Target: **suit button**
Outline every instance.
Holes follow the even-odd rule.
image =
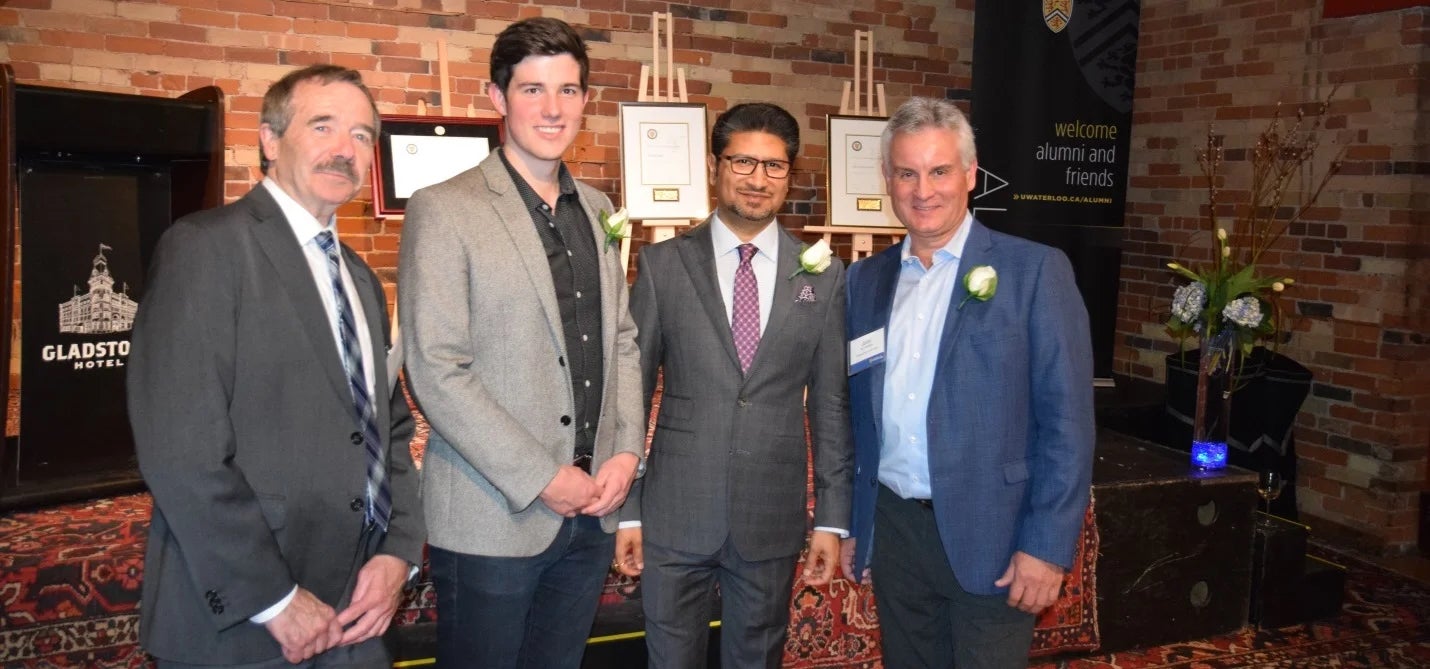
[[[350,435],[350,440],[353,445],[361,445],[363,442],[363,436],[358,432],[352,432]]]
[[[570,425],[572,421],[571,417],[568,415],[564,415],[560,418],[560,422],[563,426]]]
[[[564,367],[565,367],[566,363],[565,364],[564,356],[559,356],[558,358],[558,362],[559,366]]]
[[[742,408],[749,407],[749,402],[745,397],[740,397],[737,401],[737,405]]]
[[[362,497],[356,497],[351,500],[349,505],[351,510],[356,512],[362,510],[364,503]]]

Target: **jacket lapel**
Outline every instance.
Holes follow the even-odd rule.
[[[344,397],[351,397],[346,375],[334,341],[330,323],[302,249],[279,206],[266,191],[266,187],[259,185],[243,198],[249,204],[256,223],[252,227],[253,233],[290,300],[304,332],[334,391]]]
[[[697,296],[712,325],[712,329],[727,353],[731,363],[739,371],[739,360],[733,339],[729,319],[726,313],[714,261],[714,253],[710,227],[713,223],[713,218],[708,218],[705,222],[681,237],[678,249]]]
[[[960,307],[967,306],[964,302],[968,295],[968,290],[962,278],[975,267],[988,263],[991,252],[991,236],[988,229],[976,220],[971,219],[968,239],[965,244],[963,255],[959,260],[958,272],[941,339],[938,365],[940,370],[946,364],[964,325],[968,319]]]
[[[898,243],[886,251],[869,258],[866,262],[871,263],[869,269],[874,283],[868,296],[873,300],[873,311],[870,323],[877,324],[885,333],[885,346],[887,351],[887,332],[901,268],[900,264],[902,243]],[[870,391],[876,434],[883,435],[882,420],[883,395],[887,362],[872,366],[868,372],[872,374]],[[868,333],[848,333],[853,337],[861,336]]]
[[[503,230],[511,241],[547,319],[549,331],[559,350],[564,351],[564,338],[554,285],[548,260],[531,218],[515,185],[497,153],[493,152],[479,165],[489,189],[495,196],[490,201]]]
[[[576,182],[577,197],[590,225],[595,243],[599,283],[600,287],[603,359],[609,364],[615,354],[616,336],[618,327],[617,294],[613,291],[628,290],[628,285],[617,255],[612,253],[606,242],[605,233],[599,222],[598,213],[586,195],[581,182]],[[610,374],[604,376],[609,381]]]
[[[750,373],[745,376],[747,380],[753,377],[762,360],[770,357],[774,353],[766,353],[772,346],[771,342],[781,330],[793,307],[794,296],[793,287],[798,282],[791,278],[799,268],[798,261],[800,242],[783,228],[779,227],[779,238],[776,261],[775,284],[767,322],[754,358],[751,363]]]

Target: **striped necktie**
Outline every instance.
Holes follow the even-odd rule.
[[[343,365],[346,372],[359,429],[367,457],[366,495],[367,499],[366,519],[386,532],[391,508],[391,500],[373,403],[368,391],[362,353],[351,306],[342,282],[337,247],[331,231],[323,230],[315,238],[326,255],[337,315],[340,348]]]

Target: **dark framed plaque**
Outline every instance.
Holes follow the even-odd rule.
[[[503,135],[501,118],[465,118],[403,115],[382,115],[373,168],[374,205],[378,214],[384,216],[399,216],[404,213],[408,197],[418,189],[441,182],[477,165],[502,143]]]

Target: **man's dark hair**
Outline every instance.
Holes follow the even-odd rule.
[[[359,72],[350,68],[329,64],[315,64],[290,72],[268,89],[263,100],[260,123],[268,125],[277,137],[282,137],[292,121],[293,111],[291,103],[294,90],[302,82],[315,81],[323,85],[339,82],[351,84],[363,92],[372,107],[375,133],[380,131],[380,116],[371,93],[363,83]],[[260,142],[260,167],[263,174],[267,174],[269,162]]]
[[[711,133],[711,148],[715,156],[720,157],[728,144],[732,135],[740,132],[759,131],[771,134],[784,141],[787,153],[787,161],[794,162],[800,146],[799,132],[799,124],[791,114],[779,106],[768,103],[743,103],[729,109],[717,117]]]
[[[580,66],[580,85],[583,91],[587,90],[589,67],[589,59],[586,45],[578,33],[568,24],[558,19],[547,17],[533,17],[508,25],[497,37],[490,56],[491,80],[505,95],[514,69],[527,56],[550,56],[570,54]]]

